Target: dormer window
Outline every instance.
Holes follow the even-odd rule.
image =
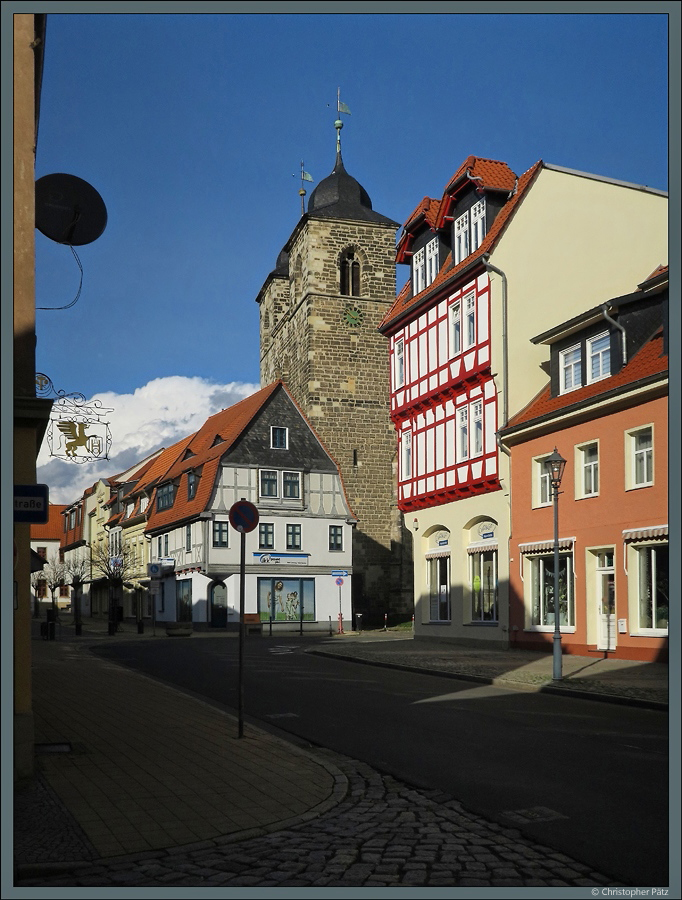
[[[171,482],[158,488],[157,493],[157,498],[156,503],[158,512],[172,507],[174,501],[175,487]]]
[[[437,236],[426,245],[426,286],[430,285],[434,280],[438,272],[439,266],[439,242]]]
[[[610,336],[608,332],[604,332],[588,340],[587,345],[588,379],[589,383],[597,381],[609,376],[611,373],[610,368]]]
[[[559,354],[560,362],[560,393],[566,393],[577,389],[582,386],[581,348],[579,343],[564,350]]]
[[[471,209],[471,253],[479,248],[485,236],[486,230],[486,215],[485,200],[479,200]]]
[[[454,260],[456,266],[458,264],[469,255],[469,213],[468,211],[455,220],[454,229]]]
[[[340,294],[347,296],[360,296],[360,264],[352,250],[348,250],[342,256],[340,262]]]
[[[413,289],[413,296],[418,294],[426,287],[425,276],[425,248],[422,248],[415,253],[413,257],[412,269]]]
[[[194,472],[188,472],[188,500],[192,500],[196,495],[197,488],[199,480],[199,476]]]

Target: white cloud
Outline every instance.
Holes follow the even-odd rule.
[[[47,442],[43,442],[38,458],[37,481],[50,487],[50,501],[54,503],[72,503],[101,477],[112,477],[162,447],[166,447],[199,429],[209,416],[236,403],[259,389],[257,384],[234,382],[218,384],[199,377],[169,376],[155,379],[130,394],[102,393],[93,396],[90,401],[98,400],[103,407],[112,409],[108,416],[112,442],[109,459],[79,464],[50,457]]]

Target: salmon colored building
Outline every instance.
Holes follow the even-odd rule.
[[[555,448],[567,460],[558,499],[559,605],[563,652],[581,655],[651,661],[667,661],[669,585],[668,546],[668,413],[667,268],[660,268],[632,294],[616,298],[533,339],[550,346],[550,384],[503,429],[502,438],[512,455],[512,523],[510,545],[510,637],[512,645],[532,649],[551,649],[554,629],[554,541],[553,494],[545,461]]]

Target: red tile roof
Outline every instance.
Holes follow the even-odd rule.
[[[386,331],[406,314],[417,310],[440,286],[454,279],[460,272],[485,255],[490,252],[508,224],[543,165],[541,160],[518,178],[516,190],[499,212],[486,236],[478,249],[453,268],[449,268],[450,254],[433,282],[417,296],[411,296],[409,289],[410,281],[405,285],[398,295],[395,302],[385,316],[380,326],[380,331]],[[490,181],[491,177],[489,170],[497,177],[497,184],[509,184],[509,176],[503,174],[503,169],[510,173],[512,180],[510,190],[514,188],[515,176],[504,163],[496,163],[490,160],[479,160],[487,165],[472,169],[472,173],[479,171],[486,171],[486,176]],[[477,158],[469,157],[451,180],[450,186],[465,175],[468,162]],[[441,204],[441,214],[443,214],[443,204]]]
[[[663,354],[663,333],[661,327],[653,336],[630,360],[619,372],[608,378],[593,383],[568,393],[552,397],[549,384],[523,409],[511,418],[508,424],[509,429],[548,415],[561,412],[564,408],[587,402],[615,389],[634,384],[648,377],[666,373],[668,369],[668,356]]]
[[[48,522],[45,524],[30,524],[30,541],[47,540],[52,540],[61,541],[64,530],[64,521],[62,513],[69,507],[69,504],[49,504],[48,517]]]
[[[265,403],[282,384],[279,380],[230,407],[211,416],[198,431],[185,440],[180,451],[158,481],[159,485],[179,478],[173,507],[158,512],[155,501],[156,489],[150,501],[150,512],[146,530],[155,530],[197,515],[205,510],[210,503],[221,458],[235,442]],[[195,496],[190,500],[188,496],[187,477],[190,470],[202,469]],[[185,459],[185,450],[191,450],[195,455]],[[222,442],[214,445],[215,436],[221,436]]]
[[[405,222],[404,229],[397,246],[397,262],[404,262],[413,238],[424,225],[428,226],[432,231],[436,231],[436,222],[441,201],[425,196]]]

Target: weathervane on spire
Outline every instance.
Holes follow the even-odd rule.
[[[340,153],[341,148],[340,139],[340,133],[343,126],[343,123],[340,117],[341,112],[351,116],[351,112],[347,105],[340,100],[340,86],[337,90],[337,119],[334,124],[334,126],[337,131],[337,140],[336,145],[337,153]]]
[[[310,182],[314,181],[313,177],[307,172],[304,169],[304,161],[301,161],[301,171],[300,175],[301,181],[301,187],[299,191],[299,194],[301,198],[301,214],[303,215],[305,211],[304,204],[304,198],[307,192],[304,187],[304,181]],[[296,177],[294,174],[292,177]]]

